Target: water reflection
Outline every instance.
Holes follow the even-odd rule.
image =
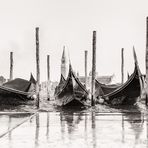
[[[46,136],[48,141],[49,135],[49,122],[50,120],[49,115],[50,117],[49,112],[47,112],[47,127]]]
[[[108,136],[112,136],[113,139],[118,139],[118,132],[119,134],[121,133],[121,143],[125,144],[125,146],[128,142],[131,143],[127,140],[131,139],[129,138],[132,134],[134,142],[133,145],[137,145],[139,143],[141,134],[143,133],[144,127],[144,114],[139,111],[138,107],[135,113],[125,113],[118,115],[117,114],[118,118],[116,121],[117,116],[114,120],[114,117],[117,115],[112,115],[112,119],[107,119],[107,115],[104,116],[94,112],[91,112],[91,114],[80,112],[81,113],[69,112],[61,112],[60,115],[61,132],[62,138],[63,139],[65,138],[66,128],[70,136],[69,140],[70,140],[74,139],[72,138],[75,134],[77,131],[77,134],[83,134],[81,130],[78,129],[82,128],[82,124],[80,122],[85,123],[83,124],[84,132],[84,137],[85,143],[91,142],[89,144],[94,148],[98,147],[98,145],[100,145],[102,139],[103,142],[105,138],[107,138],[106,134],[111,134]],[[115,123],[117,132],[116,136],[116,131],[112,131],[112,127]],[[105,141],[111,142],[112,144],[112,139],[106,139]],[[101,131],[98,130],[102,128],[102,133]],[[90,138],[90,133],[92,136],[92,138]],[[103,130],[103,126],[106,129]],[[103,133],[104,130],[107,132],[105,133],[106,132]],[[147,125],[148,127],[148,122]],[[100,144],[99,142],[100,139]],[[121,131],[120,130],[121,127]]]
[[[61,132],[61,139],[64,140],[65,132],[65,122],[63,113],[60,113],[60,118]]]
[[[36,124],[35,137],[35,148],[38,147],[39,143],[39,132],[40,125],[39,121],[40,123],[39,118],[39,113],[36,113]]]
[[[81,113],[76,113],[72,111],[67,111],[69,112],[65,111],[62,111],[60,114],[61,128],[62,133],[64,133],[65,129],[65,125],[67,125],[68,133],[70,134],[74,131],[76,130],[77,126],[80,122],[80,121],[84,120],[82,118],[82,114],[84,113],[79,112]]]
[[[10,131],[8,134],[9,140],[9,145],[11,145],[12,137],[11,139],[12,133],[10,130],[11,128],[11,121],[12,123],[11,116],[9,116],[8,125],[8,131]],[[11,148],[11,147],[10,146],[10,148]]]
[[[5,135],[8,131],[8,136],[9,134],[11,138],[11,129],[15,127],[19,124],[26,118],[32,114],[25,113],[27,114],[10,113],[9,114],[7,113],[1,113],[0,116],[0,128],[1,126],[0,131],[0,137],[4,137],[2,136]]]
[[[126,142],[125,141],[125,137],[124,130],[125,130],[124,125],[124,116],[122,114],[122,143]]]
[[[141,113],[141,112],[138,107],[136,108],[135,106],[135,112],[133,113],[125,113],[123,117],[123,124],[126,120],[130,125],[131,126],[130,129],[132,129],[134,131],[135,139],[135,145],[139,142],[140,136],[143,131],[144,119],[144,113]]]
[[[19,147],[33,147],[38,148],[42,147],[46,148],[50,147],[59,148],[65,147],[63,148],[72,148],[79,147],[83,148],[87,147],[91,148],[104,147],[120,147],[118,146],[125,147],[144,147],[148,146],[148,117],[139,111],[138,107],[135,113],[124,113],[112,114],[106,113],[108,114],[98,113],[93,111],[89,113],[81,111],[80,112],[67,110],[63,110],[55,113],[51,112],[37,113],[35,117],[33,118],[31,124],[28,120],[24,125],[19,127],[15,130],[10,133],[11,134],[6,137],[2,140],[6,142],[4,148],[6,148],[8,144],[10,148],[15,148],[17,143]],[[12,117],[8,121],[8,129],[11,128]]]
[[[92,140],[93,148],[96,148],[97,147],[96,138],[97,138],[96,135],[96,121],[95,116],[96,118],[95,112],[92,112],[91,114],[92,126],[91,125],[92,129]]]
[[[147,141],[146,139],[147,148],[148,148],[148,115],[146,115],[146,122],[147,120],[146,125],[146,133]]]

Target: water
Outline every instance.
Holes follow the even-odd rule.
[[[148,115],[138,110],[130,113],[123,113],[119,112],[113,113],[99,113],[93,110],[88,112],[82,111],[61,110],[60,112],[42,112],[38,113],[32,118],[27,121],[1,138],[0,139],[0,147],[5,148],[15,148],[19,147],[23,148],[27,147],[28,148],[85,148],[110,148],[114,147],[121,148],[141,148],[148,147]],[[7,123],[12,124],[12,120]]]
[[[2,112],[4,113],[0,113],[0,138],[4,136],[7,132],[13,128],[14,128],[19,124],[29,117],[31,114],[29,113],[10,113],[10,112],[8,113],[4,112],[6,113]]]

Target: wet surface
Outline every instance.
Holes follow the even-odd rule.
[[[34,147],[43,148],[49,147],[52,148],[62,148],[60,147],[69,148],[74,148],[78,147],[85,148],[99,148],[97,147],[106,148],[118,147],[131,148],[135,147],[138,148],[148,147],[148,116],[140,111],[136,110],[130,113],[123,113],[119,112],[113,113],[99,113],[95,111],[91,111],[87,112],[85,110],[81,111],[62,110],[59,112],[42,112],[38,113],[32,118],[7,134],[4,137],[0,138],[0,147],[7,148],[25,147],[30,148],[36,148]],[[7,120],[7,129],[12,121],[8,117],[4,116]]]

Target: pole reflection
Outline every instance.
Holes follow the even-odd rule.
[[[65,125],[67,125],[67,129],[69,134],[70,134],[74,131],[75,131],[77,126],[80,122],[80,121],[84,120],[82,118],[82,114],[80,111],[79,113],[71,112],[62,111],[60,114],[61,126],[62,127],[61,130],[63,132],[65,132]]]
[[[91,115],[92,123],[92,127],[91,125],[92,129],[92,138],[93,148],[96,148],[97,147],[96,136],[96,120],[95,116],[96,118],[95,112],[92,112]]]
[[[8,126],[8,132],[11,128],[11,116],[9,114]],[[11,141],[11,133],[12,135],[11,131],[8,133],[9,141]]]
[[[65,135],[65,122],[63,113],[60,112],[60,117],[61,131],[61,139],[64,140],[65,138],[64,139]]]
[[[9,144],[9,148],[11,148],[12,135],[12,133],[13,132],[9,131],[11,128],[11,121],[12,123],[11,115],[9,115],[8,124],[8,128],[9,133],[8,134]]]
[[[47,112],[47,126],[46,135],[47,141],[49,138],[49,121],[50,119],[49,112]]]
[[[125,141],[125,134],[124,121],[124,115],[122,115],[122,143],[126,142]]]
[[[147,148],[148,148],[148,113],[146,116],[146,144]],[[147,108],[147,110],[148,110],[148,109]]]
[[[85,134],[85,140],[87,143],[87,135],[88,137],[87,132],[87,122],[88,118],[87,117],[87,113],[85,113],[85,126],[84,130]]]
[[[35,136],[35,148],[39,146],[39,130],[40,126],[39,121],[39,113],[36,113],[36,123]]]

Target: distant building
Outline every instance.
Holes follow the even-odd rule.
[[[45,81],[41,83],[41,90],[46,90],[47,89],[47,85],[48,86],[50,90],[54,90],[54,89],[58,84],[59,82],[54,81],[56,82],[49,81],[51,82],[47,83],[47,81]]]
[[[66,80],[67,72],[67,61],[65,51],[65,45],[63,48],[63,52],[61,60],[61,73]]]
[[[51,97],[54,95],[55,88],[58,84],[58,82],[54,82],[50,81],[48,84],[47,81],[45,81],[41,83],[41,92],[40,92],[42,97],[45,98],[43,97],[47,97],[47,88],[48,86],[48,90]]]
[[[96,76],[96,78],[100,83],[105,84],[110,84],[111,83],[114,76],[115,75],[110,75],[112,76]],[[92,77],[89,75],[87,78],[87,86],[90,87],[91,85]],[[80,76],[78,77],[83,84],[85,83],[85,76]]]

